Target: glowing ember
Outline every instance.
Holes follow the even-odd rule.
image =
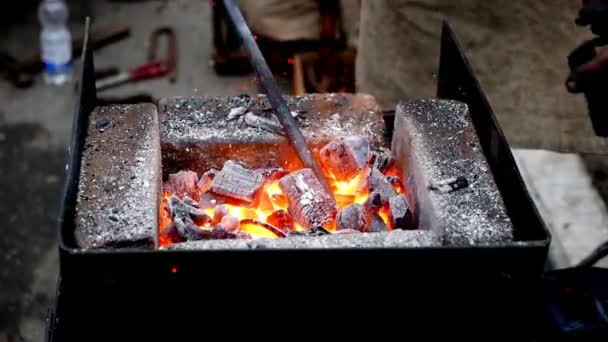
[[[210,238],[214,238],[213,229],[222,225],[217,225],[223,215],[229,215],[236,218],[240,223],[237,230],[254,239],[265,238],[276,238],[285,237],[289,231],[306,231],[314,227],[303,227],[292,220],[289,209],[289,203],[279,184],[279,180],[275,179],[264,184],[259,191],[253,204],[244,203],[235,198],[228,198],[224,196],[209,200],[209,196],[214,197],[214,193],[208,192],[202,194],[200,204],[191,204],[196,207],[201,206],[200,210],[210,218],[216,218],[213,224],[210,219],[202,226],[197,226],[200,230],[209,232]],[[332,194],[337,206],[340,210],[354,203],[365,205],[369,195],[368,187],[363,184],[369,167],[364,167],[360,172],[350,179],[342,181],[337,181],[329,169],[325,171],[332,190]],[[165,192],[163,204],[159,219],[161,231],[171,225],[173,221],[167,207],[167,203],[172,194]],[[406,193],[402,182],[397,176],[398,171],[391,167],[384,173],[395,178],[391,183],[398,194]],[[374,210],[390,230],[393,229],[389,217],[387,204]],[[289,220],[289,226],[283,227],[275,227],[266,220],[275,212],[277,212],[270,221],[278,225],[285,221],[276,220],[276,216]],[[160,245],[164,246],[173,243],[165,234],[161,234]],[[335,219],[322,226],[330,231],[335,231],[336,227]],[[233,238],[239,238],[234,226],[228,230]],[[221,211],[216,217],[216,208],[210,206],[223,204]],[[203,203],[203,197],[207,199]]]

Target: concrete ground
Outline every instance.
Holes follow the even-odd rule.
[[[0,80],[0,215],[4,220],[3,233],[0,239],[0,341],[42,341],[46,311],[53,298],[58,267],[56,221],[63,182],[66,148],[71,126],[74,89],[73,84],[62,88],[46,87],[38,76],[35,86],[26,90],[17,89],[7,82]],[[252,91],[248,77],[218,77],[208,65],[211,48],[211,12],[207,1],[187,0],[161,1],[73,1],[71,27],[76,36],[82,32],[83,17],[88,14],[94,18],[94,28],[102,28],[113,23],[129,24],[133,32],[130,38],[103,49],[95,54],[97,67],[117,66],[126,67],[142,63],[146,59],[147,34],[157,26],[170,25],[177,30],[180,55],[178,81],[174,85],[163,79],[127,86],[101,94],[101,96],[125,96],[145,92],[155,97],[179,95],[234,95]],[[515,154],[523,175],[542,214],[556,235],[552,256],[559,266],[572,265],[608,236],[606,207],[595,185],[603,189],[608,168],[603,165],[604,157],[589,161],[575,155],[566,155],[543,151],[517,150]],[[36,50],[38,40],[35,1],[24,1],[24,10],[20,12],[22,17],[7,21],[0,37],[0,48],[18,56]],[[562,17],[547,14],[547,18]],[[590,164],[594,170],[587,171]]]

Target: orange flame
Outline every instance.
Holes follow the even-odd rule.
[[[266,222],[267,218],[273,213],[278,210],[288,211],[288,203],[287,198],[279,186],[279,181],[275,181],[264,185],[260,196],[266,198],[262,199],[257,207],[252,208],[232,203],[226,203],[229,215],[235,216],[241,221],[247,219],[257,220],[261,222]],[[368,169],[364,168],[363,170],[351,179],[346,181],[337,181],[331,172],[326,170],[328,181],[332,189],[334,197],[339,208],[341,209],[354,203],[363,204],[367,199],[369,194],[365,186],[363,186]],[[250,234],[254,239],[265,238],[278,238],[275,234],[262,226],[251,222],[242,222],[240,226],[241,230]],[[167,201],[171,194],[165,192],[163,203],[159,219],[160,223],[161,231],[171,223],[171,219],[166,210]],[[392,229],[390,222],[388,208],[383,206],[378,212],[378,214],[386,224],[391,231]],[[202,210],[212,218],[215,213],[215,208],[206,208]],[[296,222],[293,227],[297,231],[303,231],[310,227],[303,227]],[[159,240],[161,247],[172,243],[163,237]],[[335,221],[324,227],[331,231],[335,230]],[[403,193],[406,191],[396,184],[394,189],[399,193]],[[395,175],[399,172],[392,168],[385,173]],[[199,229],[211,229],[212,227],[206,226]]]

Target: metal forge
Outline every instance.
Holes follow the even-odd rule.
[[[56,308],[49,322],[49,340],[58,341],[95,331],[105,338],[155,335],[149,326],[180,327],[180,332],[192,332],[203,317],[209,321],[230,315],[227,310],[238,305],[241,314],[255,320],[256,304],[275,310],[276,317],[322,303],[325,310],[343,310],[353,297],[334,289],[362,289],[399,288],[390,301],[415,313],[434,304],[468,305],[479,325],[494,327],[509,324],[512,311],[507,308],[492,316],[482,314],[491,308],[513,305],[526,294],[505,286],[505,278],[528,282],[543,270],[549,238],[520,177],[507,144],[480,89],[448,26],[444,30],[437,99],[401,103],[394,112],[381,112],[371,96],[335,94],[288,97],[288,103],[315,158],[321,162],[332,189],[327,193],[321,190],[295,197],[303,188],[319,188],[296,158],[293,150],[279,130],[265,96],[224,98],[169,98],[155,106],[150,104],[96,107],[92,54],[86,49],[77,105],[60,224],[61,273]],[[297,296],[250,296],[288,285],[295,289]],[[187,307],[206,308],[191,318],[166,313],[182,312]],[[456,324],[460,317],[446,308],[443,317]],[[176,295],[194,287],[202,291],[183,299]],[[361,303],[355,314],[375,312]],[[409,281],[403,282],[401,271],[407,267]],[[320,290],[319,283],[332,284],[333,289]],[[344,152],[332,157],[334,146]],[[261,209],[267,199],[270,210]],[[211,293],[234,294],[213,297]]]

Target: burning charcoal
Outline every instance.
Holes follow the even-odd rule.
[[[219,205],[214,208],[214,214],[212,222],[213,225],[220,223],[223,217],[229,214],[229,207],[223,204]]]
[[[390,198],[396,196],[397,194],[392,185],[387,179],[380,171],[375,168],[370,168],[366,173],[365,179],[362,183],[361,187],[358,191],[362,192],[366,190],[370,192],[375,192],[379,193],[382,203],[383,204],[387,203]]]
[[[200,191],[204,193],[208,191],[211,186],[212,182],[215,177],[219,172],[218,170],[212,169],[204,173],[199,180],[197,185]]]
[[[241,226],[242,225],[251,224],[259,226],[264,228],[271,232],[275,235],[280,238],[282,238],[286,237],[286,235],[283,231],[276,227],[268,223],[260,221],[256,219],[244,219],[240,221]]]
[[[393,229],[415,229],[414,224],[413,216],[410,209],[408,201],[405,195],[401,195],[393,197],[389,200],[389,215]]]
[[[273,182],[278,180],[284,176],[288,174],[288,172],[282,168],[266,168],[262,169],[258,169],[254,171],[263,176],[266,182]]]
[[[287,207],[288,205],[288,200],[285,195],[281,194],[273,194],[271,197],[272,202],[276,205],[280,207]]]
[[[377,212],[383,205],[382,199],[382,195],[379,192],[375,191],[370,193],[367,199],[364,203],[363,205],[367,212],[370,216],[372,212],[373,213]]]
[[[362,232],[366,231],[369,225],[370,221],[363,205],[354,203],[348,206],[343,209],[338,213],[336,221],[336,230],[353,229]]]
[[[213,179],[210,190],[211,192],[233,198],[250,203],[254,201],[256,194],[263,184],[263,177],[251,170],[246,168],[235,162],[231,161],[227,161],[224,165],[220,173]]]
[[[294,223],[293,218],[290,214],[283,210],[277,210],[267,217],[266,221],[274,226],[275,226],[285,232],[294,231]]]
[[[173,195],[175,195],[181,198],[185,195],[198,200],[200,196],[197,185],[198,181],[198,177],[196,173],[192,171],[180,171],[177,173],[169,175],[168,180],[165,184],[165,188]]]
[[[369,227],[367,231],[370,232],[384,232],[389,231],[389,230],[386,224],[382,218],[377,214],[372,214],[371,219],[371,221]]]
[[[246,125],[254,128],[258,128],[266,131],[278,134],[283,135],[285,134],[282,126],[279,122],[256,115],[250,112],[249,112],[244,115],[244,121]]]
[[[311,169],[303,169],[292,173],[282,178],[278,184],[287,197],[289,205],[288,210],[296,222],[303,227],[311,227],[324,225],[330,223],[334,218],[337,212],[337,205],[331,196],[324,188],[316,177]]]
[[[197,225],[201,226],[205,225],[210,222],[211,222],[211,218],[202,210],[189,205],[175,196],[170,196],[168,203],[168,209],[173,219],[180,218],[184,220],[188,219],[193,221]]]
[[[395,191],[399,193],[403,193],[405,190],[405,188],[399,177],[395,176],[388,176],[387,179],[391,184],[395,190]]]
[[[226,203],[227,203],[227,198],[223,196],[211,194],[212,193],[202,193],[198,203],[200,209],[212,209],[219,205]]]
[[[237,217],[231,215],[227,215],[223,216],[219,224],[229,232],[234,232],[238,230],[239,226],[239,220]]]
[[[394,158],[390,154],[390,152],[386,151],[373,151],[370,160],[369,165],[377,169],[382,173],[386,173],[395,162]]]
[[[351,179],[359,173],[367,163],[369,155],[369,142],[367,137],[356,136],[347,137],[336,139],[331,142],[321,149],[320,154],[320,159],[325,168],[331,171],[335,178],[340,181]]]
[[[443,193],[447,193],[462,189],[468,187],[469,183],[467,179],[463,176],[460,176],[451,178],[435,182],[430,185],[430,189]]]
[[[257,206],[258,209],[264,212],[270,212],[274,211],[274,207],[273,202],[269,194],[265,191],[261,191],[260,196],[259,202]]]
[[[165,227],[160,235],[161,239],[166,239],[170,241],[172,243],[178,243],[186,241],[179,235],[179,234],[174,224],[172,223]]]
[[[334,198],[339,207],[343,207],[353,203],[355,200],[356,196],[353,195],[341,194],[334,193]]]
[[[191,220],[180,218],[182,217],[177,217],[173,219],[173,223],[180,237],[187,241],[199,240],[208,239],[212,238],[211,232],[207,230],[199,229]]]

